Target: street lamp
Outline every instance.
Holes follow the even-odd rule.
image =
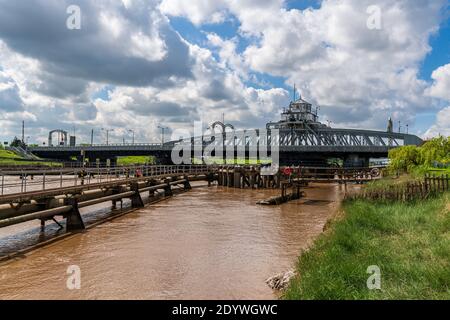
[[[133,129],[129,129],[128,132],[132,133],[132,143],[134,146],[135,142],[135,131]]]
[[[102,128],[101,130],[106,132],[106,145],[109,145],[109,132],[113,132],[115,130],[113,129],[108,129]]]
[[[161,129],[162,133],[161,139],[162,143],[163,146],[164,144],[164,140],[165,130],[170,128],[162,126],[158,126],[159,129]]]
[[[25,147],[28,152],[29,139],[32,137],[28,136],[26,138],[26,143]]]

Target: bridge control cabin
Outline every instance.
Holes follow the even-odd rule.
[[[326,128],[326,126],[318,121],[318,106],[313,111],[313,105],[306,101],[301,98],[290,103],[289,107],[284,109],[281,115],[282,119],[277,122],[271,122],[267,124],[267,129],[308,129]]]
[[[419,137],[409,134],[397,133],[393,132],[392,120],[389,119],[388,131],[381,131],[358,129],[347,129],[333,128],[320,122],[318,112],[319,108],[300,97],[290,103],[288,108],[284,108],[281,114],[281,120],[267,123],[266,128],[270,130],[279,130],[281,143],[280,148],[280,157],[284,165],[319,165],[326,166],[330,159],[341,159],[345,166],[353,167],[358,166],[365,167],[369,165],[369,158],[383,158],[387,157],[389,149],[405,145],[418,145],[423,142]]]

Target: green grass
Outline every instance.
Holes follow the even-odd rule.
[[[429,173],[439,175],[445,174],[449,174],[450,176],[450,166],[449,168],[445,168],[441,169],[437,168],[432,168],[427,170],[428,172]]]
[[[25,160],[19,155],[11,151],[3,150],[5,149],[0,149],[0,166],[33,166],[31,165],[40,166],[50,166],[54,167],[61,166],[61,164],[52,162],[40,161]]]
[[[25,160],[21,161],[5,159],[0,159],[0,167],[3,166],[41,166],[58,167],[62,166],[62,164],[57,162],[39,161],[31,161]]]
[[[284,299],[450,299],[450,194],[448,193],[438,198],[407,204],[396,203],[392,204],[384,204],[357,200],[344,203],[342,216],[334,220],[327,231],[319,237],[310,250],[302,253],[297,266],[299,276],[293,279],[284,295]],[[367,268],[375,264],[381,268],[381,290],[369,290],[366,285],[368,277]]]
[[[149,164],[154,163],[155,158],[151,156],[130,156],[126,157],[119,157],[116,164],[125,166],[127,165],[142,164],[151,163]]]
[[[411,176],[418,177],[422,177],[426,174],[430,174],[441,175],[450,174],[450,167],[448,168],[437,168],[429,166],[421,165],[422,166],[418,166],[410,167],[408,171]],[[390,170],[395,173],[395,170]]]
[[[0,149],[0,159],[20,159],[21,157],[14,153],[15,152],[4,150],[5,149]]]
[[[409,174],[405,174],[398,177],[392,176],[385,177],[382,179],[372,181],[366,184],[364,188],[365,190],[374,192],[378,191],[382,191],[390,187],[395,186],[399,186],[407,184],[409,182],[419,181],[423,180],[423,176]]]

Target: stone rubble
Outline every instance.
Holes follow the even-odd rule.
[[[296,275],[295,271],[291,270],[288,271],[284,273],[281,273],[267,279],[266,282],[271,289],[275,290],[283,290],[287,288],[291,279],[296,276]]]

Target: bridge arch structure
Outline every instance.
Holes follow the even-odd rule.
[[[56,133],[62,136],[63,140],[62,140],[64,144],[62,145],[67,146],[68,144],[68,132],[64,130],[60,129],[56,129],[49,132],[48,141],[48,145],[49,147],[53,146],[53,135]],[[60,139],[58,139],[58,147],[60,144]]]

